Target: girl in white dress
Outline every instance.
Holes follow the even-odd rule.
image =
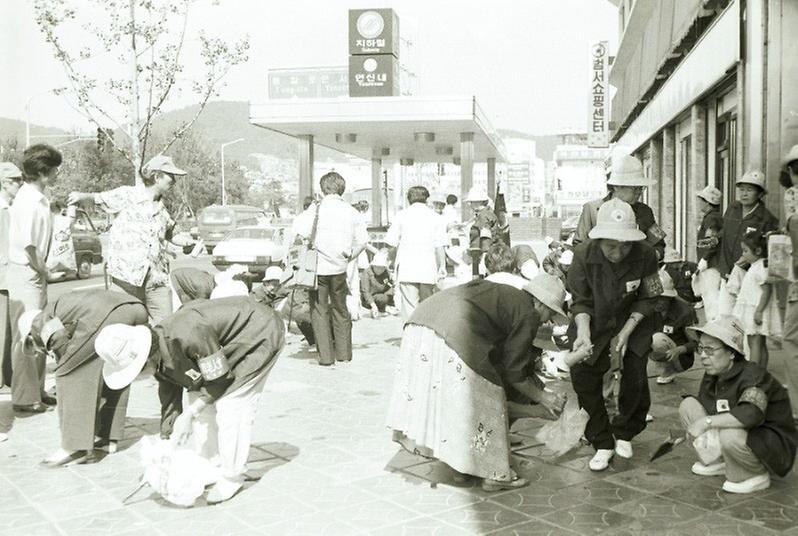
[[[776,296],[773,291],[773,287],[768,280],[768,271],[766,263],[767,247],[767,240],[760,231],[751,231],[744,236],[742,243],[742,258],[751,264],[743,279],[733,314],[740,319],[746,334],[749,350],[748,356],[750,360],[759,363],[762,367],[767,368],[768,360],[768,352],[766,344],[767,337],[781,337],[781,323]]]

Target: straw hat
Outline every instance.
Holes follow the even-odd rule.
[[[664,269],[659,271],[659,275],[663,290],[661,295],[667,297],[675,297],[678,295],[675,289],[674,283],[670,275]]]
[[[114,324],[104,327],[98,334],[94,345],[96,353],[103,361],[103,378],[108,387],[115,390],[121,389],[129,385],[136,378],[143,368],[149,355],[152,342],[152,334],[148,326],[130,326],[122,324]]]
[[[708,203],[714,205],[720,205],[722,198],[722,194],[720,190],[712,186],[708,185],[696,194],[700,198],[704,200]]]
[[[645,239],[646,235],[638,229],[634,212],[629,204],[617,198],[612,198],[602,204],[598,211],[596,226],[589,233],[589,238],[594,239],[610,239],[624,242],[631,241],[639,241]]]
[[[389,267],[389,261],[387,252],[382,251],[378,251],[375,255],[370,264],[373,266],[387,268]]]
[[[11,162],[0,162],[0,179],[14,179],[22,177],[22,172],[16,165]]]
[[[613,186],[650,186],[656,184],[656,181],[646,179],[644,175],[642,163],[635,157],[630,155],[626,155],[613,160],[611,174],[607,184]]]
[[[235,296],[249,296],[249,291],[246,284],[242,281],[238,280],[231,280],[229,281],[225,281],[217,285],[213,290],[210,296],[210,300]]]
[[[553,326],[547,323],[547,324],[540,325],[533,342],[533,346],[542,350],[554,352],[559,352],[560,350],[553,341]]]
[[[535,260],[530,258],[522,263],[519,269],[521,276],[530,281],[540,273],[540,268]]]
[[[662,261],[664,263],[680,262],[683,260],[681,254],[676,250],[674,248],[666,247]]]
[[[143,168],[146,173],[152,173],[158,171],[174,175],[182,176],[187,175],[187,172],[177,167],[174,163],[172,158],[168,156],[160,154],[152,158]]]
[[[489,201],[489,197],[486,190],[479,186],[472,186],[472,188],[470,189],[466,198],[466,202],[485,202]]]
[[[749,184],[757,186],[761,188],[763,192],[767,193],[766,185],[766,179],[765,174],[758,170],[749,170],[739,179],[736,182],[737,185],[744,184]]]
[[[716,319],[706,323],[703,327],[690,327],[686,328],[686,332],[689,337],[694,340],[698,340],[701,333],[708,335],[717,339],[740,354],[744,354],[744,342],[745,334],[742,326],[740,322],[736,317],[728,315],[722,315]]]
[[[540,273],[527,283],[523,289],[536,298],[546,306],[557,314],[561,322],[567,322],[568,318],[563,309],[566,292],[563,284],[559,278],[546,273]]]
[[[652,344],[650,357],[652,361],[661,362],[667,361],[667,352],[671,350],[677,346],[675,342],[666,334],[659,332],[652,335]]]
[[[788,165],[792,162],[798,160],[798,144],[794,144],[791,148],[787,154],[786,154],[782,160],[782,166],[786,167]]]

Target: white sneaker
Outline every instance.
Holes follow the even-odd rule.
[[[0,433],[0,442],[3,442],[7,440],[8,438],[8,437],[7,433],[1,432]]]
[[[723,490],[730,493],[743,494],[752,493],[757,491],[764,490],[770,487],[770,478],[769,473],[764,473],[750,478],[741,482],[733,482],[726,480],[723,485]]]
[[[631,442],[624,440],[616,439],[615,449],[615,453],[619,456],[626,459],[631,459],[633,456],[633,450]]]
[[[648,423],[649,423],[654,421],[654,416],[649,413],[646,414],[645,422]]]
[[[695,462],[691,468],[691,470],[694,474],[702,476],[715,476],[724,475],[726,466],[724,462],[720,462],[712,464],[706,465],[700,462]]]
[[[609,465],[609,463],[613,456],[615,451],[611,449],[598,449],[592,459],[590,460],[589,465],[590,470],[595,471],[601,471],[606,470]]]
[[[676,375],[675,373],[673,374],[665,375],[661,375],[657,377],[656,382],[659,385],[664,385],[672,383],[674,380]]]

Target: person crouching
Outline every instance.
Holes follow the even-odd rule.
[[[694,307],[679,296],[672,279],[663,268],[659,273],[663,289],[662,293],[654,307],[654,319],[656,330],[652,337],[652,347],[648,358],[654,362],[659,363],[661,368],[656,383],[662,385],[672,383],[678,373],[688,370],[693,366],[694,358],[695,342],[689,339],[685,329],[698,323]]]
[[[113,325],[102,330],[95,344],[97,352],[104,361],[103,376],[107,384],[114,388],[122,388],[130,384],[143,369],[154,374],[159,383],[159,395],[162,407],[161,436],[168,437],[174,435],[178,443],[184,443],[193,435],[195,448],[201,456],[219,464],[219,475],[207,498],[208,503],[215,504],[229,499],[239,491],[243,485],[252,429],[259,399],[267,378],[284,344],[284,325],[278,314],[272,309],[247,296],[235,296],[189,303],[154,327]],[[189,406],[184,409],[182,405],[183,388],[188,390]]]
[[[52,468],[90,461],[95,447],[103,447],[110,453],[115,452],[117,441],[123,439],[129,391],[128,385],[116,386],[100,381],[103,362],[95,351],[94,343],[102,329],[108,325],[141,326],[147,324],[149,314],[141,301],[125,293],[110,291],[71,291],[47,305],[44,310],[34,310],[24,313],[19,321],[19,329],[27,355],[37,351],[50,353],[56,361],[55,378],[58,401],[57,407],[61,437],[61,448],[43,460],[41,466]]]

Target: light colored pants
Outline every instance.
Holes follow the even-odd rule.
[[[714,268],[709,268],[697,274],[697,286],[704,305],[704,309],[707,321],[717,318],[719,311],[719,298],[721,278],[718,270]]]
[[[41,402],[44,391],[45,369],[45,356],[42,352],[34,355],[25,355],[22,351],[22,343],[17,323],[20,316],[26,311],[38,309],[43,309],[47,302],[47,282],[42,280],[36,272],[28,266],[9,263],[6,280],[9,291],[12,344],[12,404],[17,405],[29,405]]]
[[[348,264],[347,269],[347,284],[349,288],[349,293],[346,298],[347,310],[354,321],[360,318],[361,305],[360,274],[357,261],[353,261]]]
[[[731,482],[740,482],[768,472],[747,444],[748,431],[744,429],[727,429],[719,429],[719,438],[723,462],[726,466],[725,471],[726,479]],[[682,425],[686,430],[695,420],[707,418],[707,414],[704,407],[693,397],[682,400],[679,410]]]
[[[145,305],[151,320],[151,325],[156,325],[161,321],[172,314],[173,310],[173,303],[172,290],[169,284],[165,285],[153,286],[146,281],[140,286],[136,286],[116,278],[112,278],[115,290],[119,290],[141,300]]]
[[[400,282],[398,286],[399,292],[399,303],[403,320],[407,321],[410,317],[417,306],[422,301],[433,294],[435,285],[420,283],[416,283]]]
[[[786,313],[783,328],[783,339],[782,344],[783,350],[785,375],[784,380],[786,380],[792,407],[792,412],[794,416],[798,416],[798,301],[792,301],[787,303]],[[798,283],[793,283],[793,285],[798,285]]]
[[[220,470],[220,478],[234,484],[243,484],[245,477],[246,465],[251,443],[251,434],[259,400],[267,378],[276,360],[272,359],[271,363],[259,374],[235,390],[222,396],[213,404],[206,406],[193,421],[192,435],[194,439],[194,446],[198,454],[214,463],[218,463]],[[188,392],[190,404],[199,397],[199,392]]]
[[[718,296],[718,306],[717,314],[718,316],[725,315],[732,315],[736,301],[736,297],[727,291],[727,282],[721,279]]]

